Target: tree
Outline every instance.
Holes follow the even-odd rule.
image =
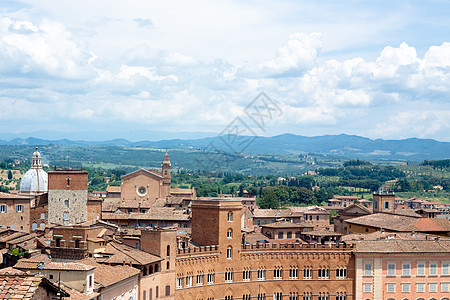
[[[263,189],[262,197],[258,199],[258,205],[260,208],[267,209],[271,208],[274,209],[279,207],[279,200],[275,193],[274,188],[268,187]]]
[[[13,177],[12,171],[10,170],[9,169],[8,173],[7,177],[8,175],[8,180],[11,180]]]

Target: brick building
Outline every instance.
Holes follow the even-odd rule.
[[[32,200],[32,196],[28,196],[12,194],[0,192],[0,224],[1,228],[9,228],[13,230],[21,231],[26,232],[30,232],[30,213]]]

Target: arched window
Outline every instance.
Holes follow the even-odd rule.
[[[37,225],[38,224],[34,223],[32,225],[32,230],[36,230],[37,229]]]
[[[230,239],[232,238],[232,229],[230,229],[232,228],[228,229],[227,234],[227,238]]]
[[[64,204],[65,208],[69,208],[69,200],[64,200]]]
[[[158,272],[158,265],[156,264],[154,268],[155,273]]]
[[[165,290],[165,296],[170,296],[170,285],[166,285]]]
[[[170,245],[167,245],[166,256],[170,256]]]
[[[153,272],[153,266],[149,266],[149,274],[152,274]]]
[[[166,264],[166,269],[169,270],[170,268],[170,263],[168,260]]]
[[[231,259],[232,257],[232,248],[230,245],[227,249],[226,255],[227,253],[227,259]]]
[[[232,212],[228,212],[228,222],[232,222],[233,220],[233,213]]]

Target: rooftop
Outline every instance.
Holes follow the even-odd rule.
[[[445,241],[435,240],[434,241],[420,240],[409,241],[405,240],[381,240],[377,241],[362,241],[355,244],[356,252],[383,253],[443,253],[450,254],[450,241],[446,240]]]

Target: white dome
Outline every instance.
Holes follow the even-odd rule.
[[[37,169],[31,168],[33,169],[28,170],[23,177],[20,182],[20,193],[48,192],[48,174],[42,169]]]
[[[32,156],[32,162],[31,169],[27,171],[21,180],[19,192],[22,193],[39,193],[48,191],[48,174],[42,169],[41,158],[40,154],[37,150],[38,148],[37,146],[35,151]]]

